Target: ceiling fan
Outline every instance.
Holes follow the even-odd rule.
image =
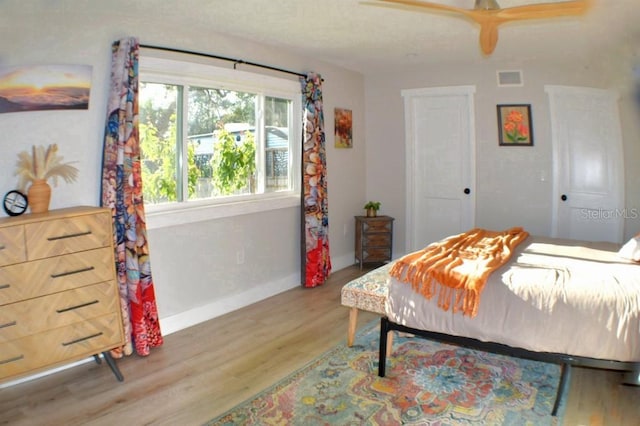
[[[501,8],[496,0],[475,0],[475,5],[473,9],[467,9],[424,1],[414,0],[376,0],[376,1],[390,4],[420,8],[422,12],[435,11],[453,12],[474,21],[480,25],[480,43],[481,49],[485,55],[490,55],[494,50],[498,40],[498,26],[504,22],[534,19],[544,19],[565,16],[572,16],[584,14],[589,7],[592,0],[579,0],[550,3],[541,3],[505,8]]]

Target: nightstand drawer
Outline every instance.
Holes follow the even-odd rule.
[[[111,233],[111,216],[107,213],[103,213],[31,223],[25,225],[27,256],[28,260],[32,260],[55,256],[109,246],[113,237]]]
[[[363,228],[363,232],[370,233],[384,232],[387,233],[391,232],[392,226],[392,221],[385,219],[368,219],[362,223]]]
[[[19,339],[0,344],[0,377],[7,378],[47,366],[52,366],[63,361],[90,356],[116,347],[122,344],[122,335],[120,321],[118,314],[114,313],[82,322],[32,335]]]
[[[362,262],[368,263],[371,262],[380,262],[389,261],[391,257],[391,248],[367,248],[362,250]]]
[[[8,266],[0,269],[0,305],[11,303],[28,298],[45,295],[93,284],[113,279],[115,266],[112,262],[113,257],[110,246],[99,249],[93,250]]]
[[[378,234],[369,234],[364,237],[363,246],[365,249],[373,247],[389,247],[391,243],[391,233],[380,233]]]
[[[0,312],[0,343],[18,339],[33,334],[116,312],[120,309],[113,282],[104,282],[98,284],[41,297],[31,299],[3,306]]]
[[[0,266],[3,266],[22,262],[26,260],[26,252],[24,248],[24,226],[20,225],[0,228]]]

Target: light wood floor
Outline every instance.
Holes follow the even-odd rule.
[[[218,318],[165,337],[165,346],[155,349],[146,359],[134,356],[117,361],[126,379],[123,383],[117,382],[108,367],[91,362],[42,378],[0,390],[0,424],[23,425],[147,425],[197,425],[205,422],[253,395],[337,344],[344,344],[349,310],[340,304],[340,290],[343,284],[361,274],[357,266],[334,272],[325,286],[314,289],[297,288]],[[578,368],[574,368],[564,425],[591,425],[595,426],[640,425],[640,388],[621,386],[619,373]],[[362,326],[376,318],[372,313],[361,313],[358,326]]]

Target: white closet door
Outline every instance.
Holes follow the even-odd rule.
[[[618,95],[611,91],[579,87],[545,86],[549,97],[554,160],[554,176],[552,230],[553,236],[580,240],[621,242],[623,236],[624,214],[624,170],[622,152],[622,142],[618,109]]]
[[[474,87],[470,86],[403,90],[405,108],[407,207],[407,252],[418,250],[431,243],[447,236],[463,232],[473,227],[475,222],[475,141],[473,99]]]

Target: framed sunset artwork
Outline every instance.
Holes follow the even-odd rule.
[[[88,110],[92,68],[88,65],[36,65],[34,66],[23,66],[0,69],[0,113],[4,113],[47,110]]]

